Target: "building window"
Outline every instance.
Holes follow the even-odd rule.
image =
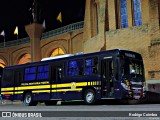
[[[98,8],[97,3],[92,0],[91,4],[92,2],[91,7],[91,20],[92,18],[91,25],[91,37],[93,37],[97,35],[99,30],[98,29]]]
[[[95,4],[95,10],[96,14],[95,12],[96,16],[96,33],[98,34],[99,33],[98,24],[98,11],[97,4]]]
[[[141,4],[141,0],[133,0],[133,8],[134,22],[134,26],[138,26],[142,25],[142,17]]]
[[[120,14],[121,24],[121,28],[127,28],[128,26],[128,18],[127,5],[127,1],[125,0],[120,0]]]

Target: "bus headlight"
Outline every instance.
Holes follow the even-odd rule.
[[[130,90],[129,86],[125,85],[127,84],[121,83],[122,87],[126,90]]]

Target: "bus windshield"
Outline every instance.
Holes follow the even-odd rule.
[[[124,75],[143,75],[143,65],[142,61],[141,61],[134,59],[126,58],[125,60],[124,58],[124,62],[123,66],[124,70],[122,71],[124,71]]]

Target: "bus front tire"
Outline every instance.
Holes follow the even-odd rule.
[[[85,91],[84,96],[84,100],[85,104],[90,105],[91,105],[95,104],[96,100],[96,95],[94,91],[95,90],[89,89]]]
[[[39,102],[33,101],[33,98],[31,93],[26,93],[24,97],[24,99],[23,103],[27,106],[36,106],[38,103]]]

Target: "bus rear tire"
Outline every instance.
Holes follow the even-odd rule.
[[[39,103],[38,102],[34,101],[33,100],[32,94],[29,92],[25,94],[23,102],[26,106],[35,106]]]
[[[84,96],[84,100],[85,104],[90,105],[91,105],[95,104],[96,100],[96,95],[94,90],[90,89],[89,89],[85,91]]]

